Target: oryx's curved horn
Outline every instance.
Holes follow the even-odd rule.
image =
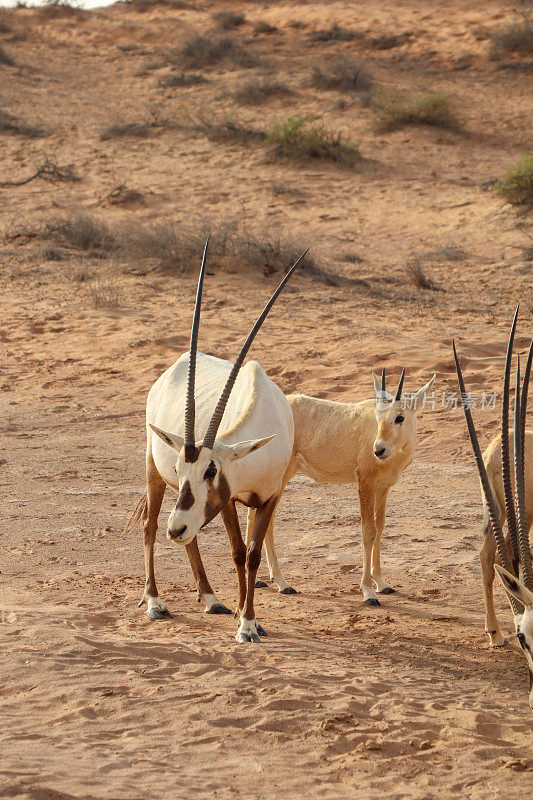
[[[298,265],[307,253],[310,248],[307,248],[288,271],[284,278],[275,291],[259,316],[243,345],[229,375],[210,422],[205,437],[201,446],[209,449],[213,448],[217,433],[230,395],[243,362],[250,347],[255,337],[274,303]]]
[[[399,401],[401,398],[405,374],[405,368],[403,368],[402,371],[397,389],[395,397],[395,401]]]
[[[198,333],[200,318],[203,284],[205,272],[207,251],[209,242],[209,238],[205,242],[201,267],[198,281],[195,306],[191,332],[185,411],[185,428],[184,432],[185,460],[189,460],[193,457],[195,446],[195,379]]]
[[[514,574],[518,575],[519,554],[517,521],[512,486],[511,467],[509,449],[509,410],[510,378],[514,339],[519,309],[519,305],[517,305],[510,332],[508,341],[505,365],[502,403],[501,448],[502,477],[504,492],[506,514],[512,552],[513,568]]]
[[[386,391],[385,369],[385,367],[382,368],[381,383],[381,391],[384,392]]]
[[[525,434],[525,413],[521,414],[520,373],[520,359],[518,355],[517,364],[515,399],[514,441],[515,453],[515,490],[516,512],[518,527],[518,545],[523,574],[523,581],[527,588],[533,589],[533,567],[529,545],[529,541],[525,502],[524,465],[523,446]]]
[[[512,573],[512,567],[510,563],[508,550],[500,522],[500,513],[493,495],[482,456],[478,439],[468,401],[463,376],[454,341],[453,342],[453,352],[463,408],[467,424],[469,435],[477,466],[483,491],[487,504],[492,531],[495,539],[499,556],[503,567]],[[513,597],[509,596],[515,614],[520,611],[521,606]]]
[[[520,402],[521,414],[522,446],[522,462],[524,465],[525,457],[525,434],[526,418],[528,394],[528,390],[533,358],[533,339],[532,339],[529,350],[525,368]]]

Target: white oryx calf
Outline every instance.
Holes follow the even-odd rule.
[[[508,343],[504,375],[501,436],[496,436],[482,456],[469,404],[459,360],[454,343],[453,348],[456,367],[468,430],[479,473],[483,496],[485,540],[480,554],[486,614],[485,628],[494,647],[506,644],[496,618],[493,599],[493,578],[495,569],[502,581],[512,608],[518,641],[527,659],[529,671],[529,704],[533,710],[533,562],[528,535],[533,521],[533,432],[525,429],[529,380],[533,358],[533,340],[530,347],[521,388],[519,355],[517,361],[514,418],[514,429],[509,430],[509,404],[511,364],[518,311],[518,307],[513,320]],[[507,518],[508,538],[504,536],[502,526]],[[500,565],[495,564],[496,551]]]
[[[385,390],[385,372],[383,369],[381,383],[373,372],[376,399],[353,403],[334,402],[298,394],[288,396],[293,414],[295,429],[294,446],[290,463],[283,479],[282,490],[295,474],[301,472],[321,484],[356,484],[358,488],[362,527],[363,551],[363,569],[361,587],[365,603],[376,606],[380,604],[375,590],[384,594],[395,592],[382,576],[380,560],[380,541],[384,526],[387,496],[389,491],[412,461],[416,447],[417,427],[417,411],[434,382],[435,375],[414,396],[402,397],[404,370],[394,397]],[[274,517],[272,516],[265,538],[265,544],[271,579],[282,593],[291,594],[295,591],[286,581],[280,570],[274,545]],[[254,511],[249,509],[247,538],[251,536],[254,523]]]
[[[264,536],[281,491],[283,477],[291,456],[293,444],[293,418],[287,399],[256,362],[250,362],[241,369],[246,353],[274,302],[303,256],[293,265],[255,323],[234,364],[196,352],[207,247],[206,243],[198,287],[189,351],[162,375],[150,390],[147,403],[147,449],[146,462],[147,492],[138,505],[126,527],[127,532],[143,516],[146,581],[142,602],[147,602],[149,616],[156,619],[172,616],[158,594],[154,571],[154,547],[158,516],[166,486],[170,486],[178,492],[177,502],[168,519],[167,536],[171,541],[185,545],[197,583],[198,593],[210,613],[231,613],[215,596],[205,575],[196,540],[199,531],[221,512],[230,541],[239,587],[237,642],[257,642],[264,631],[256,622],[253,602],[255,582]],[[235,505],[237,501],[256,510],[255,523],[247,551],[241,535]],[[195,429],[205,431],[203,440],[196,441]]]

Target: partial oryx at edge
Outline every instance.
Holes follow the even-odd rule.
[[[517,356],[514,419],[514,429],[509,429],[509,409],[510,377],[513,348],[518,312],[517,307],[508,342],[504,375],[501,434],[495,437],[482,455],[470,408],[460,364],[454,341],[453,351],[467,426],[481,482],[484,518],[484,542],[480,555],[484,596],[486,612],[485,625],[492,646],[501,646],[507,643],[501,633],[496,617],[493,598],[493,581],[495,569],[501,579],[512,608],[518,640],[528,662],[530,683],[529,704],[533,710],[533,562],[529,542],[529,531],[533,521],[533,431],[525,429],[529,380],[533,356],[533,339],[530,347],[522,387],[520,376],[520,355]],[[503,526],[507,518],[508,535],[504,537]]]
[[[385,388],[385,369],[380,380],[373,372],[375,399],[354,403],[336,402],[295,393],[288,398],[293,414],[295,427],[294,446],[290,462],[283,478],[282,490],[295,474],[302,473],[320,484],[355,484],[358,490],[362,528],[363,552],[363,570],[360,586],[365,604],[376,606],[381,605],[376,593],[389,594],[395,591],[382,576],[380,558],[380,544],[385,522],[386,505],[388,494],[403,472],[412,462],[416,448],[417,430],[417,410],[423,406],[425,397],[434,383],[436,374],[419,390],[411,395],[402,395],[405,372],[404,368],[394,397]],[[284,578],[279,567],[274,544],[274,518],[273,514],[265,538],[265,545],[271,580],[281,592],[289,594],[295,591]],[[251,536],[255,522],[253,509],[248,510],[247,541]]]
[[[167,484],[178,492],[177,502],[168,519],[167,536],[173,542],[185,545],[195,577],[199,595],[209,613],[231,613],[216,597],[207,579],[200,556],[197,539],[199,533],[220,511],[228,534],[238,579],[239,599],[236,614],[239,621],[237,642],[257,642],[265,632],[255,619],[254,590],[264,537],[281,492],[282,482],[293,450],[294,428],[291,408],[284,394],[269,378],[257,362],[251,361],[242,367],[246,354],[271,307],[307,251],[295,262],[266,305],[247,338],[234,364],[196,351],[208,243],[206,242],[198,283],[190,347],[153,385],[148,395],[146,413],[147,448],[146,455],[146,494],[139,502],[124,531],[130,531],[141,517],[143,521],[146,580],[142,603],[147,602],[148,615],[157,620],[171,615],[157,591],[154,569],[154,547],[158,516]],[[242,539],[235,502],[256,509],[255,522],[248,548]],[[205,431],[202,439],[195,438],[198,430]]]

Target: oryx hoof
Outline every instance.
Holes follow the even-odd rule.
[[[281,590],[280,589],[280,593],[287,595],[290,595],[297,594],[297,592],[292,586],[288,586]]]
[[[249,642],[254,643],[260,643],[259,635],[255,634],[239,633],[236,636],[236,641],[240,643],[245,643]]]
[[[163,620],[167,618],[173,618],[173,616],[169,610],[165,608],[162,612],[158,607],[153,607],[146,613],[150,618],[156,620]]]
[[[263,626],[258,623],[256,623],[257,632],[259,636],[268,637],[268,633],[266,631],[263,627]]]
[[[383,594],[392,594],[396,592],[397,591],[393,588],[389,586],[387,586],[381,590],[378,591]]]
[[[381,605],[379,600],[376,598],[372,598],[372,597],[364,600],[364,604],[375,607]]]
[[[255,588],[267,588],[268,586],[269,585],[265,582],[261,580],[257,580],[255,583]]]
[[[227,614],[231,615],[232,614],[231,610],[222,604],[218,603],[210,607],[205,613],[219,615],[223,614]]]

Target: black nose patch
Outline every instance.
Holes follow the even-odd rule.
[[[374,451],[375,455],[379,457],[385,453],[385,447],[383,447],[379,449]]]
[[[187,511],[193,506],[194,502],[194,497],[190,485],[189,481],[186,481],[183,486],[178,497],[176,508],[183,511]]]

